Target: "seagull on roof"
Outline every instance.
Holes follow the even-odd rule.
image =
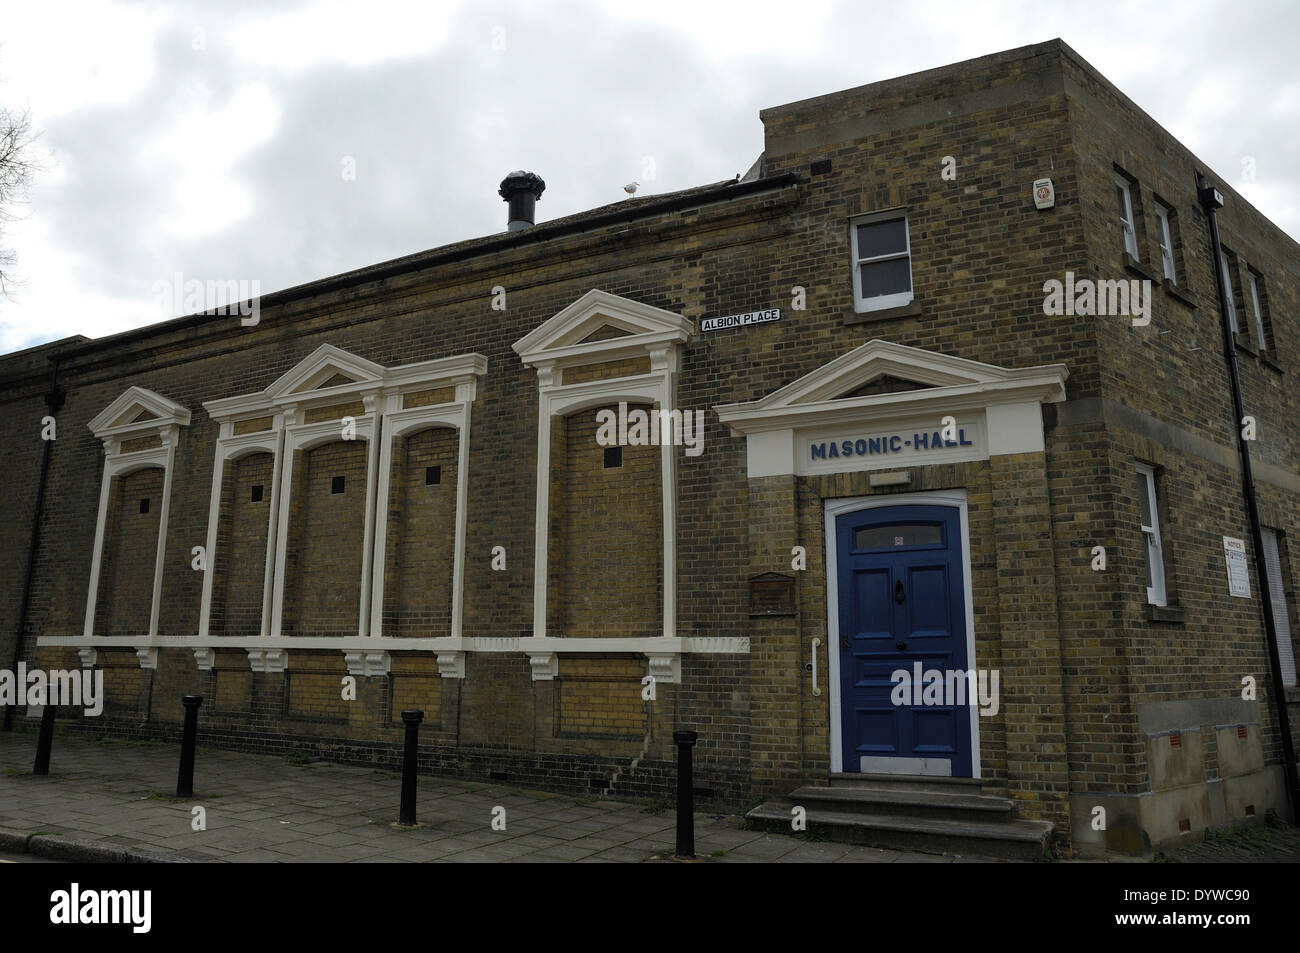
[[[624,191],[629,195],[633,195],[639,187],[639,183],[634,181],[628,184],[623,187]]]

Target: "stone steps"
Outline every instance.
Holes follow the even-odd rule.
[[[804,807],[808,830],[818,829],[834,841],[929,853],[972,855],[1031,861],[1047,858],[1054,825],[1049,822],[1014,818],[1014,803],[1008,799],[980,794],[979,782],[968,779],[901,778],[889,776],[833,775],[826,785],[803,785],[786,797],[770,800],[746,814],[750,821],[775,832],[792,833],[793,807]]]
[[[885,813],[914,817],[930,817],[954,820],[980,820],[1009,821],[1015,806],[1007,799],[973,794],[957,793],[953,794],[908,790],[886,791],[833,786],[805,786],[792,791],[788,797],[792,805],[801,805],[809,811],[863,813]]]

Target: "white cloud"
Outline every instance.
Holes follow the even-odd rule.
[[[449,22],[460,4],[457,0],[367,0],[363,4],[350,0],[318,0],[298,10],[264,19],[243,19],[230,30],[227,38],[233,52],[239,57],[268,68],[291,70],[333,60],[354,67],[393,58],[413,56],[430,52],[445,39]]]
[[[98,337],[164,319],[155,310],[151,310],[145,297],[135,300],[106,293],[85,283],[86,263],[81,256],[63,250],[50,233],[48,225],[35,217],[28,217],[10,229],[12,240],[24,250],[17,271],[22,284],[18,287],[15,300],[0,311],[0,354],[77,334]]]
[[[253,206],[247,188],[234,178],[232,167],[238,159],[272,137],[280,114],[265,83],[257,82],[237,89],[226,105],[214,110],[204,105],[193,106],[174,128],[141,149],[141,158],[153,174],[167,175],[159,166],[173,166],[176,177],[171,190],[173,205],[159,224],[166,235],[189,239],[222,230],[246,216]]]
[[[625,0],[599,0],[599,5],[610,17],[634,23],[651,23],[688,37],[692,47],[714,60],[743,55],[770,54],[786,58],[814,56],[823,43],[826,24],[836,4],[833,0],[799,0],[795,16],[788,0],[748,0],[742,3],[721,3],[698,0],[654,0],[650,2],[629,2]]]
[[[149,11],[104,0],[79,0],[73,3],[8,2],[4,4],[4,31],[0,48],[0,78],[5,81],[4,96],[7,104],[28,104],[43,121],[70,110],[100,104],[127,102],[145,86],[154,70],[153,41],[168,17],[163,9]]]

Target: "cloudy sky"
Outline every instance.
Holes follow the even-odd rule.
[[[759,109],[1060,36],[1293,237],[1300,237],[1300,71],[1293,45],[1300,32],[1300,5],[1290,2],[1087,3],[1023,2],[947,2],[632,0],[474,0],[289,0],[256,4],[50,0],[6,3],[0,30],[0,105],[31,110],[50,160],[20,221],[3,238],[18,254],[16,296],[0,303],[0,354],[78,333],[96,337],[165,320],[182,312],[159,301],[157,284],[174,278],[257,280],[264,293],[431,247],[503,230],[506,210],[495,188],[511,169],[536,170],[547,182],[538,221],[620,200],[624,183],[641,181],[641,196],[729,178],[746,170],[763,148]],[[1242,180],[1249,156],[1255,176]]]

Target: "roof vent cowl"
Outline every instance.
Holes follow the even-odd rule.
[[[531,172],[515,171],[502,180],[499,191],[503,199],[508,202],[508,231],[515,231],[533,226],[535,217],[535,204],[546,187],[541,177]]]

